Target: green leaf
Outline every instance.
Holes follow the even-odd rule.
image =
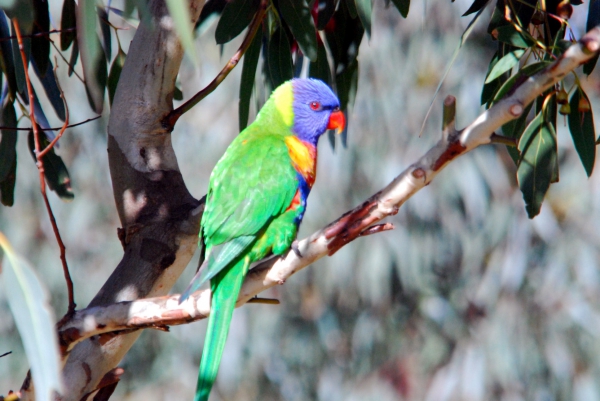
[[[15,18],[18,20],[22,34],[26,35],[31,33],[34,16],[34,9],[32,0],[20,0],[12,1],[12,4],[9,4],[11,0],[9,0],[1,6],[2,10],[5,12],[9,19]]]
[[[66,51],[74,40],[76,36],[76,32],[72,29],[76,28],[76,5],[75,0],[64,0],[63,4],[61,20],[61,25],[60,42],[62,51]]]
[[[346,6],[348,12],[351,18],[354,19],[358,18],[358,12],[356,8],[355,0],[341,0]]]
[[[318,53],[316,61],[310,63],[309,68],[309,76],[315,78],[319,79],[331,86],[331,72],[330,67],[328,62],[326,50],[324,44],[320,42],[317,49]]]
[[[310,10],[306,0],[279,0],[280,14],[288,25],[302,52],[312,61],[316,60],[317,56],[317,47],[316,30]]]
[[[17,133],[17,129],[1,129],[0,144],[0,182],[5,181],[11,171],[16,160],[16,153]],[[17,128],[17,119],[13,102],[6,101],[2,110],[1,126]]]
[[[20,50],[19,45],[17,40],[11,40],[12,49],[12,53],[14,61],[16,81],[18,90],[19,93],[26,94],[26,81],[24,69]],[[22,38],[23,48],[25,54],[26,60],[26,64],[28,67],[29,63],[30,46],[31,42],[29,38]],[[12,36],[16,36],[16,32],[14,26],[11,21],[11,32]],[[26,104],[29,100],[25,100]],[[28,97],[24,95],[23,98]]]
[[[183,93],[181,89],[176,85],[174,89],[173,99],[179,101],[183,100]]]
[[[211,0],[207,1],[202,9],[199,17],[194,28],[196,31],[198,36],[201,36],[206,30],[210,24],[213,19],[221,15],[224,9],[227,4],[227,0]]]
[[[268,43],[267,57],[268,73],[272,87],[272,88],[276,88],[283,83],[293,77],[292,59],[289,41],[285,32],[280,28],[273,34]]]
[[[504,136],[511,138],[520,139],[526,127],[527,119],[531,110],[533,106],[533,102],[526,106],[523,112],[519,118],[510,121],[502,126],[502,131]],[[508,153],[516,164],[518,164],[520,158],[520,154],[517,148],[507,146]]]
[[[501,27],[496,28],[496,37],[498,41],[520,48],[527,48],[531,47],[535,44],[532,39],[523,35],[519,32],[511,25],[499,26]]]
[[[485,7],[489,1],[490,0],[475,0],[466,12],[462,15],[463,17],[479,11]]]
[[[318,3],[317,26],[317,30],[324,30],[326,26],[330,20],[335,11],[336,5],[336,0],[322,0]]]
[[[532,218],[539,214],[544,197],[548,189],[556,168],[557,160],[557,151],[556,136],[551,124],[545,121],[542,112],[533,119],[526,129],[522,136],[518,147],[522,154],[517,171],[517,178],[526,204],[526,208],[529,218]]]
[[[495,103],[502,99],[505,95],[511,91],[516,83],[521,81],[527,77],[529,77],[540,71],[549,65],[550,65],[550,61],[542,61],[528,65],[520,70],[514,75],[509,78],[502,86],[495,95],[493,100],[491,104]]]
[[[409,12],[410,4],[410,0],[392,0],[392,1],[402,16],[403,18],[407,18]]]
[[[50,189],[56,192],[57,195],[62,199],[68,201],[72,200],[74,196],[71,186],[70,176],[62,158],[55,153],[54,149],[51,149],[42,159],[44,170],[44,174]],[[28,146],[35,161],[35,143],[33,130],[30,130],[28,136]],[[45,136],[40,135],[40,149],[43,150],[49,143]]]
[[[34,59],[32,63],[35,73],[39,77],[45,92],[58,117],[64,122],[66,117],[64,103],[60,93],[54,72],[52,63],[48,60],[46,67],[46,71],[44,75],[41,74],[38,67],[37,63]]]
[[[42,284],[29,262],[15,252],[4,235],[0,232],[0,246],[4,252],[2,281],[7,300],[22,341],[30,366],[37,400],[44,401],[49,401],[54,398],[54,391],[61,393],[61,382],[60,355],[58,347],[58,340],[54,323],[54,317],[49,302],[50,298],[47,290]]]
[[[101,51],[101,47],[100,42],[96,34],[96,10],[94,1],[82,1],[78,3],[77,12],[77,40],[82,61],[86,90],[91,107],[97,114],[101,114],[104,103],[104,87],[102,84],[102,79],[106,84],[106,75],[102,76],[96,75],[102,71],[100,64],[104,64],[104,71],[106,71],[106,62]]]
[[[258,10],[260,3],[256,0],[231,0],[225,7],[216,28],[215,37],[217,44],[223,44],[228,42],[240,34],[250,23],[254,15]]]
[[[42,35],[44,36],[34,36],[31,40],[31,55],[34,61],[38,66],[42,76],[46,73],[49,61],[50,47],[49,36]],[[34,22],[32,34],[38,34],[48,32],[50,28],[49,12],[48,7],[48,2],[44,0],[33,0],[34,14]]]
[[[336,74],[336,86],[340,103],[340,107],[344,114],[347,114],[349,109],[353,106],[356,95],[358,83],[358,61],[356,60],[339,74]],[[344,147],[346,147],[348,126],[347,124],[342,134],[342,143]]]
[[[2,69],[7,78],[8,86],[12,97],[14,98],[14,94],[18,91],[18,87],[16,77],[14,61],[12,50],[11,40],[7,38],[11,36],[7,19],[5,13],[0,9],[0,56],[2,59]]]
[[[249,111],[251,96],[254,85],[257,67],[260,55],[262,41],[262,37],[261,33],[257,33],[245,54],[242,68],[239,98],[239,124],[240,132],[247,126],[249,117]]]
[[[109,96],[109,105],[113,106],[112,105],[114,97],[122,69],[126,59],[126,55],[120,47],[119,50],[111,66],[107,84]]]
[[[97,6],[97,11],[99,23],[101,29],[102,37],[102,45],[105,54],[106,60],[110,60],[112,55],[111,35],[109,22],[108,15],[104,8]]]
[[[4,205],[9,207],[14,205],[14,192],[16,181],[17,158],[15,158],[6,177],[4,181],[0,181],[0,202]]]
[[[574,93],[570,100],[570,107],[571,111],[568,117],[568,124],[573,140],[576,149],[588,177],[591,176],[594,167],[595,159],[595,130],[592,111],[584,112],[579,112],[579,102],[582,97],[586,99],[589,104],[589,99],[584,91],[577,89]]]
[[[356,7],[358,16],[366,32],[369,39],[371,35],[371,27],[372,9],[372,5],[371,0],[355,0]]]
[[[75,38],[71,52],[71,53],[69,61],[69,68],[68,75],[71,76],[74,72],[75,66],[77,62],[79,54],[79,48],[77,38]]]
[[[525,52],[525,50],[518,49],[508,53],[497,62],[489,73],[487,77],[485,82],[486,84],[491,82],[506,72],[510,71],[519,61]]]
[[[193,27],[190,16],[188,3],[180,0],[166,0],[168,10],[173,20],[174,26],[183,47],[193,61],[193,63],[197,65],[198,61],[194,45],[193,31]]]

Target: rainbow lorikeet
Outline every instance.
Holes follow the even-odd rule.
[[[201,234],[206,246],[206,259],[180,299],[180,303],[209,279],[212,291],[211,310],[199,373],[195,401],[207,400],[216,377],[234,309],[242,284],[251,264],[270,254],[281,255],[289,249],[296,237],[298,227],[304,215],[308,195],[316,178],[317,143],[320,136],[328,129],[344,130],[345,117],[339,109],[339,100],[327,85],[315,79],[294,79],[283,84],[276,89],[257,115],[256,120],[237,136],[215,167],[211,175],[204,213],[201,222]]]

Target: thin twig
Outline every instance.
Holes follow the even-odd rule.
[[[40,188],[57,242],[60,250],[60,257],[67,286],[69,303],[68,311],[63,320],[74,313],[76,305],[74,301],[73,285],[68,268],[66,257],[66,250],[58,229],[57,224],[48,199],[46,191],[46,184],[44,176],[44,167],[43,162],[40,156],[40,147],[39,128],[36,122],[34,112],[34,96],[32,87],[28,72],[28,66],[26,56],[24,50],[19,24],[17,18],[12,19],[17,37],[26,80],[27,89],[29,97],[29,110],[34,136],[36,160],[36,165],[39,172]]]
[[[268,1],[262,0],[260,7],[253,19],[250,25],[245,38],[237,52],[232,57],[216,77],[203,89],[196,94],[182,105],[168,114],[163,121],[163,125],[168,129],[172,129],[177,121],[184,113],[188,111],[208,95],[213,92],[235,67],[245,53],[252,42],[256,33],[262,22],[266,13]]]
[[[71,66],[62,53],[53,41],[49,39],[49,41],[55,49],[57,53],[67,65],[68,67],[69,65],[69,70],[73,72],[82,83],[85,83],[85,81],[75,70],[74,65],[72,68]],[[71,51],[75,51],[73,47]]]
[[[75,26],[74,28],[67,28],[63,30],[56,30],[58,29],[48,31],[46,32],[40,32],[33,34],[25,35],[21,35],[21,38],[29,38],[42,37],[46,37],[54,33],[69,32],[74,31],[76,30]],[[19,38],[16,36],[9,36],[4,38],[0,38],[0,42],[5,41],[17,39]]]
[[[66,128],[71,128],[82,125],[95,120],[101,117],[100,115],[95,117],[87,119],[81,122],[66,126]],[[30,128],[8,127],[4,126],[0,126],[0,130],[10,130],[25,131],[29,131],[32,129]],[[64,126],[63,127],[43,128],[44,131],[55,131],[62,130]]]

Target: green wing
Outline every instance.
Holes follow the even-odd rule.
[[[292,165],[283,135],[266,133],[259,127],[251,125],[234,140],[211,174],[209,190],[201,225],[206,247],[206,261],[188,289],[181,298],[185,298],[237,258],[241,258],[273,219],[283,213],[290,205],[298,187],[297,174]]]

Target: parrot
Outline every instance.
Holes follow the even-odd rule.
[[[216,378],[234,310],[242,284],[251,264],[271,255],[282,255],[291,248],[300,256],[295,240],[298,228],[306,210],[307,198],[316,178],[317,156],[317,141],[329,128],[341,133],[345,127],[345,118],[338,99],[329,86],[320,80],[309,78],[295,78],[284,83],[275,89],[257,115],[255,121],[244,129],[232,142],[211,173],[204,212],[201,221],[200,235],[205,245],[205,260],[178,302],[183,302],[204,283],[210,279],[211,307],[194,401],[206,401]]]

